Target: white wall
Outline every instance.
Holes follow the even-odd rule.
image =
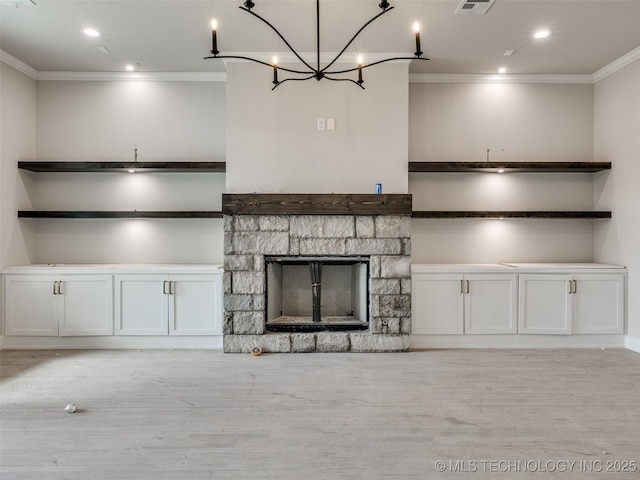
[[[636,338],[640,345],[640,61],[637,61],[599,82],[595,86],[595,159],[599,161],[612,161],[612,170],[610,175],[597,183],[595,193],[597,208],[610,208],[613,212],[612,220],[597,227],[595,237],[595,257],[598,261],[623,264],[629,269],[628,300],[628,334]]]
[[[408,64],[387,64],[374,67],[365,72],[365,91],[349,82],[314,81],[288,82],[271,91],[272,70],[261,66],[242,63],[229,63],[227,67],[227,191],[233,193],[261,192],[320,193],[375,193],[375,183],[383,183],[384,193],[407,193],[406,167],[408,146]],[[336,131],[318,131],[315,124],[318,118],[335,118]]]
[[[225,161],[225,84],[210,82],[117,82],[39,81],[37,88],[37,151],[39,160],[110,161],[133,161],[136,146],[139,161]],[[22,220],[35,226],[36,263],[216,263],[222,261],[222,219],[191,220],[181,219],[138,220],[41,220]],[[115,173],[97,174],[44,174],[22,173],[34,184],[29,190],[34,209],[53,210],[220,210],[220,197],[224,190],[224,174]]]
[[[35,258],[35,238],[33,226],[18,220],[16,210],[29,208],[31,203],[25,188],[30,182],[21,175],[17,168],[18,161],[35,159],[36,153],[36,81],[0,61],[0,212],[0,267],[33,262]]]
[[[593,86],[581,84],[457,84],[412,83],[409,89],[409,161],[486,161],[488,148],[490,161],[593,161]],[[603,221],[510,219],[503,220],[465,219],[439,220],[417,219],[412,222],[412,259],[415,263],[574,262],[589,262],[593,260],[593,224]],[[525,174],[521,173],[491,174],[482,173],[444,174],[415,173],[410,175],[409,190],[413,195],[413,210],[591,210],[593,206],[593,174]]]

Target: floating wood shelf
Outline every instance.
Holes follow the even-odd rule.
[[[610,211],[414,211],[411,217],[421,219],[442,219],[465,218],[528,218],[551,219],[606,219],[612,216]]]
[[[222,211],[18,211],[18,218],[58,218],[81,219],[116,219],[139,218],[154,218],[159,219],[163,218],[167,219],[172,218],[222,218]]]
[[[202,172],[217,173],[226,171],[226,162],[84,162],[62,161],[24,162],[22,161],[18,163],[18,168],[34,172],[53,172],[51,173],[64,172],[70,173],[77,172],[127,172],[132,169],[137,171],[152,172],[182,173],[189,172]]]
[[[460,172],[482,172],[495,173],[501,170],[508,172],[571,173],[593,173],[611,169],[611,162],[409,162],[408,167],[409,172],[451,173]]]
[[[235,215],[412,215],[412,194],[222,194],[222,210],[224,214]]]

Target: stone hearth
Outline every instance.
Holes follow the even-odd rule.
[[[410,216],[405,214],[395,215],[318,215],[226,214],[223,204],[225,234],[224,243],[224,351],[231,353],[247,353],[257,346],[265,352],[375,352],[408,351],[411,325],[410,226]],[[265,293],[266,289],[265,256],[369,256],[369,329],[355,332],[315,332],[311,333],[269,332],[265,330]]]

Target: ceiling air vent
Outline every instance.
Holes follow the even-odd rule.
[[[454,14],[483,14],[487,12],[494,2],[496,0],[463,0],[456,10]]]

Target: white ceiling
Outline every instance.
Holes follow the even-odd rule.
[[[454,15],[461,0],[390,0],[395,9],[373,23],[356,40],[348,51],[360,53],[413,53],[415,46],[411,25],[416,19],[422,23],[422,48],[431,61],[412,63],[411,72],[465,74],[492,74],[502,65],[512,74],[592,74],[640,45],[640,0],[497,0],[486,15]],[[84,72],[122,72],[126,63],[138,64],[137,70],[143,72],[204,72],[225,71],[222,61],[203,60],[211,48],[209,21],[214,15],[219,22],[218,43],[221,53],[259,53],[284,55],[287,50],[281,40],[263,24],[238,8],[243,0],[194,1],[190,0],[101,0],[36,0],[37,6],[0,6],[0,49],[39,71]],[[272,22],[299,52],[315,52],[315,0],[255,0],[254,11]],[[338,52],[367,19],[380,12],[377,0],[320,0],[322,52]],[[548,28],[554,33],[545,40],[533,40],[532,33],[539,28]],[[97,38],[88,38],[81,32],[91,25],[103,34]],[[108,47],[110,54],[100,53],[98,46]],[[510,48],[516,51],[510,58],[503,55]],[[315,53],[306,58],[313,63]]]

